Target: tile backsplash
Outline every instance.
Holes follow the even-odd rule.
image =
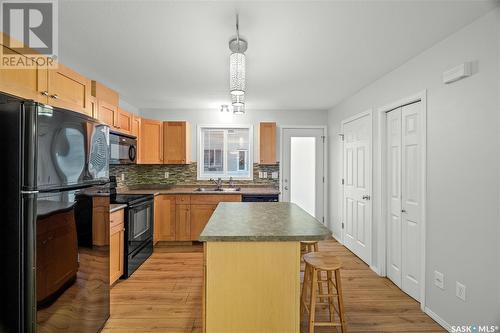
[[[194,162],[188,165],[110,165],[110,176],[116,176],[118,188],[125,188],[136,185],[155,184],[169,184],[173,185],[192,184],[200,185],[212,183],[208,181],[201,181],[197,180],[197,163]],[[253,184],[274,186],[277,187],[279,183],[279,178],[272,179],[272,172],[279,173],[279,165],[267,165],[253,164],[254,179],[250,181],[248,180],[234,180],[238,184]],[[259,178],[259,172],[267,172],[267,178]],[[168,178],[165,178],[165,173],[168,173]],[[123,173],[124,180],[121,179]]]

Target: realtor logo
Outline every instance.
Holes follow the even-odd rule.
[[[19,67],[26,67],[31,68],[35,65],[53,65],[56,58],[58,49],[57,0],[47,0],[21,1],[1,0],[0,12],[2,33],[2,38],[1,43],[5,46],[2,50],[1,66],[4,68],[9,67],[19,69]]]

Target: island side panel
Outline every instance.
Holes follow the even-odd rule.
[[[273,332],[280,333],[285,332],[300,333],[300,242],[206,242],[205,249],[206,273],[205,278],[205,333],[242,332]]]

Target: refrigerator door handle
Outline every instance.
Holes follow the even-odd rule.
[[[35,194],[39,193],[39,191],[21,191],[21,194]]]

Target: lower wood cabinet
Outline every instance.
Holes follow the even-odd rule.
[[[176,240],[181,240],[187,241],[191,240],[191,227],[190,222],[191,224],[190,211],[190,205],[186,204],[180,204],[176,206]]]
[[[117,211],[110,214],[110,243],[109,247],[110,255],[110,285],[117,281],[124,273],[124,235],[125,231],[124,224],[124,209]]]
[[[153,241],[155,245],[158,240],[166,241],[170,241],[175,240],[176,236],[176,201],[175,195],[157,195],[154,200],[154,232]]]
[[[154,244],[159,241],[196,241],[205,227],[216,208],[219,202],[241,201],[241,195],[231,194],[217,194],[215,195],[158,195],[155,197],[154,216],[154,235],[153,240]]]
[[[206,205],[202,204],[195,204],[191,206],[190,219],[190,240],[197,240],[215,210],[217,206],[216,204],[210,204]]]

